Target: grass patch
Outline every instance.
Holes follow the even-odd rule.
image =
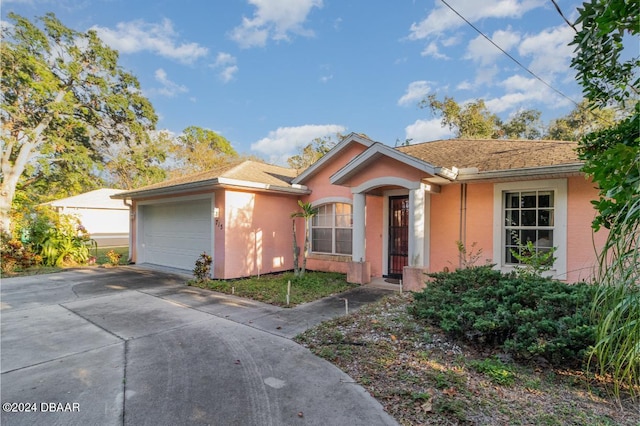
[[[123,246],[121,247],[109,247],[97,248],[97,250],[91,250],[91,255],[96,257],[96,264],[101,265],[106,264],[110,264],[109,257],[108,259],[107,253],[111,250],[121,255],[119,263],[121,265],[125,265],[128,263],[129,255],[129,246]]]
[[[296,278],[292,272],[277,274],[272,274],[236,280],[210,280],[199,282],[195,280],[189,281],[189,285],[247,298],[283,307],[287,307],[287,292],[288,282],[291,281],[291,287],[289,303],[290,307],[322,298],[334,294],[343,292],[356,286],[347,282],[344,274],[337,273],[315,272],[307,272],[303,278]]]

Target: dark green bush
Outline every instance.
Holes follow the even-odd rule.
[[[553,279],[534,276],[518,276],[493,270],[488,265],[449,272],[429,274],[432,279],[423,291],[415,294],[411,311],[415,316],[441,328],[453,337],[486,347],[500,349],[520,359],[529,359],[540,356],[555,365],[571,366],[581,363],[590,347],[594,344],[595,328],[589,317],[590,304],[594,290],[593,286],[583,283],[568,285]]]

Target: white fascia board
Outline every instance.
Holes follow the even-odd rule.
[[[583,163],[574,163],[561,165],[514,169],[508,170],[502,170],[490,171],[467,174],[458,174],[456,181],[461,182],[470,181],[489,180],[515,178],[549,176],[563,174],[574,174],[580,172],[583,166]]]
[[[306,169],[291,182],[294,184],[299,184],[314,175],[323,165],[329,161],[346,147],[353,142],[356,142],[368,147],[377,142],[375,142],[356,133],[351,133],[345,137],[328,152],[312,165]]]
[[[371,160],[381,155],[388,157],[431,175],[435,175],[438,169],[429,163],[423,161],[378,142],[376,142],[365,151],[353,159],[344,167],[330,177],[330,183],[340,185],[349,177],[354,173],[362,166],[367,164]]]
[[[305,195],[310,193],[307,187],[302,185],[297,185],[290,187],[275,185],[261,183],[227,178],[222,177],[217,180],[222,187],[231,187],[264,191],[286,193],[290,194]]]
[[[170,195],[183,193],[187,191],[207,189],[214,189],[219,186],[218,178],[213,179],[169,186],[145,190],[134,190],[125,192],[111,196],[111,198],[118,199],[131,199],[161,195]]]

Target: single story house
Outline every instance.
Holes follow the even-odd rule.
[[[318,212],[309,222],[311,246],[307,267],[313,270],[346,272],[350,281],[364,284],[377,277],[401,277],[409,288],[422,285],[423,271],[438,271],[460,267],[459,240],[468,249],[482,250],[481,259],[504,271],[512,270],[519,262],[510,252],[519,242],[533,241],[537,251],[557,247],[551,275],[569,283],[591,277],[596,260],[596,251],[607,235],[593,234],[590,224],[596,213],[589,202],[598,196],[593,184],[581,172],[574,142],[517,140],[443,140],[393,148],[352,132],[317,162],[299,174],[291,169],[250,161],[113,195],[131,205],[132,261],[139,263],[149,263],[191,270],[202,251],[213,256],[213,278],[228,279],[293,269],[292,213],[299,211],[298,200],[311,203]],[[304,224],[300,218],[298,225],[298,246],[302,245]]]
[[[129,246],[129,207],[123,200],[110,198],[124,190],[104,188],[53,201],[43,204],[51,206],[61,213],[73,215],[77,217],[99,247],[122,246]]]

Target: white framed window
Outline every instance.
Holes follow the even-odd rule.
[[[546,180],[515,182],[494,184],[494,235],[493,260],[497,267],[506,272],[510,271],[520,263],[513,253],[518,251],[518,245],[532,242],[537,252],[547,251],[556,246],[554,255],[556,259],[549,275],[562,279],[566,278],[567,220],[567,184],[566,179],[550,179]]]
[[[311,220],[311,251],[315,253],[350,255],[352,252],[352,208],[351,204],[343,203],[331,203],[318,206],[316,215]]]

